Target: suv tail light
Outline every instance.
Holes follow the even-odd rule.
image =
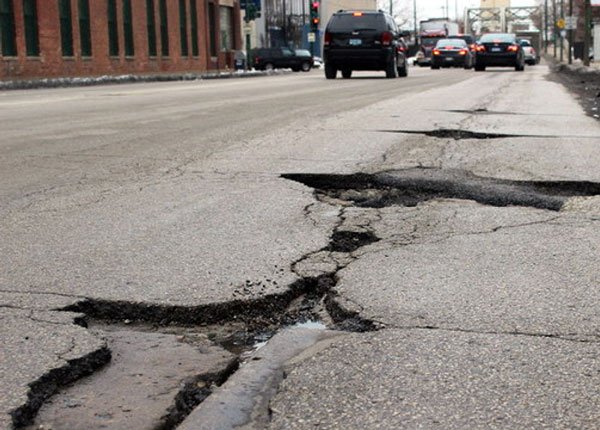
[[[391,32],[387,32],[387,31],[382,33],[381,40],[383,46],[390,46],[392,42],[393,38],[393,34]]]
[[[332,40],[332,36],[331,33],[327,32],[325,32],[324,39],[324,45],[328,46],[329,45],[330,45]]]
[[[433,55],[437,55],[436,56],[441,54],[440,50],[436,49],[435,48],[432,52]]]

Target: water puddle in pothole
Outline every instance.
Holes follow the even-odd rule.
[[[247,349],[240,354],[240,362],[244,363],[246,361],[256,352],[266,346],[271,338],[279,331],[284,329],[295,328],[300,328],[314,330],[325,330],[328,328],[323,322],[316,320],[309,320],[305,321],[299,322],[291,325],[283,326],[280,330],[272,332],[267,338],[265,334],[254,337],[255,342]]]

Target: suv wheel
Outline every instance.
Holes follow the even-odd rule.
[[[343,69],[341,73],[342,73],[342,77],[345,79],[347,79],[351,78],[352,72],[352,70],[347,69]]]
[[[266,63],[264,67],[265,72],[266,71],[270,71],[269,72],[274,70],[274,65],[271,63]]]
[[[307,72],[310,71],[311,67],[310,63],[308,62],[303,62],[301,65],[301,69],[303,72]]]
[[[405,59],[403,66],[398,68],[397,71],[399,77],[406,77],[408,74],[408,66],[406,61]]]
[[[330,64],[326,63],[325,66],[325,75],[326,79],[335,79],[337,74],[337,69]]]
[[[386,66],[386,78],[396,78],[397,76],[397,68],[396,59],[392,58],[388,63]]]

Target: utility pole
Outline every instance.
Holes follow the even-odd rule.
[[[553,6],[553,55],[555,59],[557,55],[557,39],[556,35],[557,25],[557,15],[556,0],[552,0]]]
[[[393,0],[390,0],[389,8],[389,12],[390,16],[394,17],[393,16]]]
[[[413,0],[413,11],[414,31],[414,36],[415,46],[417,45],[418,41],[418,35],[417,16],[417,5],[416,0]]]
[[[568,43],[569,47],[568,56],[568,64],[572,64],[573,58],[573,48],[574,30],[572,26],[571,25],[568,31]],[[569,0],[569,12],[570,20],[573,20],[573,0]]]
[[[590,0],[585,0],[585,30],[584,43],[583,62],[585,66],[590,66],[589,51],[591,44],[591,24],[592,20],[591,13],[591,4]]]
[[[446,0],[446,19],[450,20],[449,19],[449,2],[450,1]]]
[[[544,9],[544,44],[545,52],[547,55],[548,51],[548,44],[549,40],[548,39],[548,0],[545,0]]]
[[[562,63],[564,59],[564,44],[563,29],[561,29],[560,38],[560,62]],[[564,0],[560,0],[560,12],[561,20],[564,21]]]

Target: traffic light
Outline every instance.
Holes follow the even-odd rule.
[[[311,27],[314,29],[318,29],[320,21],[319,12],[320,2],[316,0],[313,1],[311,0],[310,5],[310,19]]]

